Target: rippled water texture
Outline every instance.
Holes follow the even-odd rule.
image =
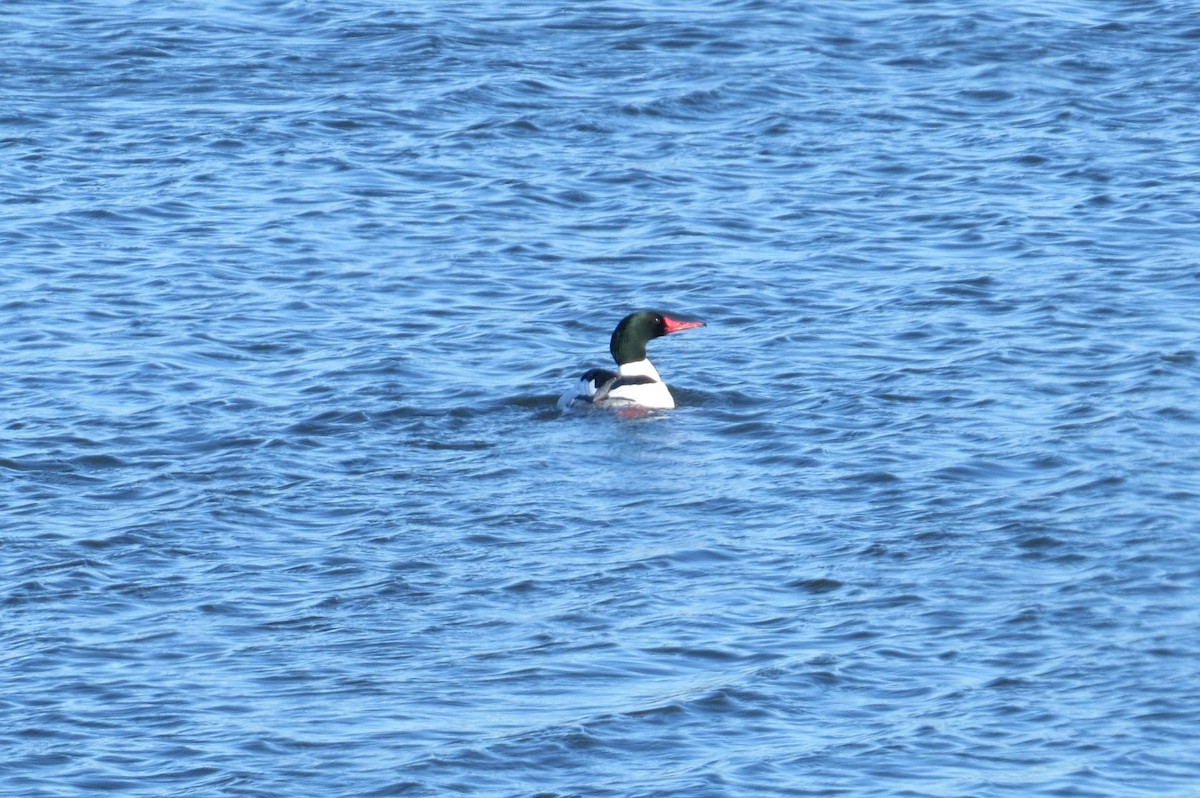
[[[0,793],[7,795],[445,796],[1195,796],[1200,786],[1200,558],[1197,477],[1200,322],[1200,20],[1190,2],[976,2],[312,3],[6,3],[0,11],[0,652]],[[709,325],[650,345],[680,408],[642,421],[558,411],[554,400],[584,368],[606,365],[609,332],[624,312],[647,305],[703,317]]]

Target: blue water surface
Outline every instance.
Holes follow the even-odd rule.
[[[700,2],[129,2],[6,3],[0,11],[0,622],[0,795],[251,796],[1176,796],[1200,796],[1200,123],[1200,18],[1190,3],[709,0]],[[709,326],[650,344],[679,409],[639,420],[557,409],[555,399],[586,368],[609,365],[608,335],[624,313],[645,306],[700,316]]]

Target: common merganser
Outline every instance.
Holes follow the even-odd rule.
[[[705,326],[703,321],[676,317],[656,310],[642,310],[627,315],[616,327],[610,340],[610,351],[618,366],[617,372],[597,368],[585,371],[574,388],[563,395],[559,405],[588,404],[599,407],[656,410],[675,408],[674,399],[646,354],[646,345],[651,339],[688,329]]]

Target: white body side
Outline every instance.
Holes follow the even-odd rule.
[[[672,395],[651,362],[647,359],[620,365],[618,372],[619,376],[618,381],[623,377],[648,377],[652,382],[624,385],[620,385],[610,390],[601,398],[596,400],[596,404],[603,406],[618,406],[631,404],[650,409],[673,409],[675,405]]]
[[[565,408],[575,404],[590,404],[596,407],[618,409],[624,407],[639,407],[652,410],[674,409],[675,405],[672,395],[649,360],[642,360],[620,365],[616,378],[598,385],[592,380],[581,379],[576,386],[563,395],[558,406]],[[640,380],[631,384],[618,384],[625,378]]]

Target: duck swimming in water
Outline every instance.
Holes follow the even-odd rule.
[[[618,367],[616,372],[604,369],[590,369],[582,374],[576,386],[565,394],[560,401],[561,406],[585,405],[619,409],[624,408],[654,410],[670,409],[675,407],[674,399],[646,354],[646,345],[652,339],[688,329],[705,326],[704,322],[654,310],[641,310],[628,315],[618,324],[611,337],[610,351]]]

